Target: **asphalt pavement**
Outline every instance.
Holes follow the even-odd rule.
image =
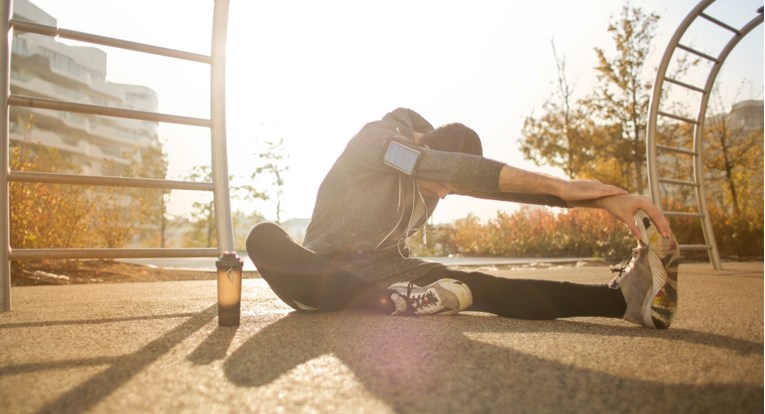
[[[722,271],[715,271],[706,263],[680,265],[680,307],[672,328],[660,331],[643,328],[619,319],[574,318],[545,321],[524,321],[471,312],[445,317],[395,317],[359,311],[306,315],[293,313],[258,279],[245,279],[241,326],[223,329],[217,325],[215,281],[13,287],[13,311],[0,314],[0,410],[4,413],[202,413],[254,412],[261,413],[430,413],[439,412],[462,413],[601,413],[763,413],[763,262],[725,263]],[[610,271],[604,266],[562,267],[488,271],[504,276],[598,283],[610,280]]]

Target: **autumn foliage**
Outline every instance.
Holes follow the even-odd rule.
[[[117,248],[124,247],[147,231],[143,223],[159,216],[161,206],[158,202],[163,195],[156,190],[43,183],[9,182],[11,247],[17,249],[73,248]],[[56,150],[48,147],[23,145],[11,147],[10,167],[12,171],[25,172],[78,172],[77,167],[67,157]],[[139,167],[129,166],[135,170]]]
[[[454,255],[484,257],[554,258],[599,257],[610,263],[616,263],[629,258],[637,242],[623,225],[603,210],[583,209],[557,209],[524,207],[512,213],[500,212],[493,218],[483,223],[478,217],[470,215],[449,224],[444,224],[428,230],[428,243],[416,242],[411,246],[417,255]],[[738,216],[725,213],[722,209],[712,207],[710,212],[720,253],[723,258],[744,258],[761,257],[763,249],[763,219],[761,214],[743,215]],[[680,244],[704,244],[699,218],[671,217],[672,229]],[[694,260],[706,260],[706,251],[682,251],[683,258]]]
[[[10,240],[12,248],[56,248],[79,247],[87,240],[86,232],[89,201],[83,187],[34,183],[14,183],[9,183],[10,209]],[[57,152],[45,149],[34,155],[19,147],[12,147],[11,152],[11,169],[15,171],[46,171],[42,168],[66,163]]]
[[[615,262],[629,255],[635,243],[626,228],[603,211],[586,209],[576,209],[564,210],[526,207],[512,213],[500,212],[492,219],[482,223],[476,216],[470,215],[447,225],[443,225],[432,231],[431,238],[434,242],[428,247],[421,245],[415,247],[418,254],[514,257],[602,257]]]

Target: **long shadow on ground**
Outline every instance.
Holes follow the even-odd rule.
[[[763,412],[763,388],[743,381],[739,383],[673,384],[636,378],[651,378],[650,371],[661,367],[644,366],[656,361],[654,353],[663,351],[666,347],[711,347],[741,355],[762,354],[762,344],[713,334],[680,329],[658,331],[629,326],[602,325],[578,320],[524,321],[470,314],[453,317],[416,318],[386,317],[357,312],[344,312],[314,315],[292,313],[266,326],[251,337],[224,362],[225,373],[232,382],[243,387],[265,386],[312,359],[330,354],[341,360],[368,390],[399,412],[494,412],[523,411],[574,412],[607,410],[613,412]],[[511,346],[513,335],[523,335],[530,340],[537,338],[563,346],[575,346],[583,337],[604,341],[604,347],[614,343],[627,345],[636,340],[641,344],[638,348],[625,346],[623,357],[633,359],[625,368],[591,369],[578,367],[573,362],[538,356]],[[474,339],[487,336],[491,341]],[[622,352],[614,349],[610,356]]]

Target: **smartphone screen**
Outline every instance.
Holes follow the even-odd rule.
[[[397,169],[408,175],[413,173],[420,156],[422,152],[392,140],[390,140],[384,156],[384,163]]]

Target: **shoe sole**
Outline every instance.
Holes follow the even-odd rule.
[[[664,239],[646,213],[642,211],[638,211],[635,216],[641,235],[641,242],[649,247],[648,261],[652,277],[651,295],[646,295],[642,307],[643,322],[646,326],[658,329],[667,329],[671,323],[677,308],[677,268],[679,261],[677,242],[673,236],[669,239]]]

